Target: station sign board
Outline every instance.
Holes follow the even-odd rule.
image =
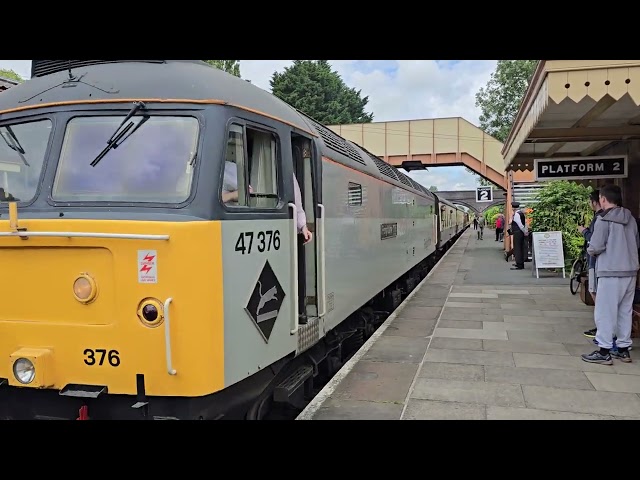
[[[584,157],[573,157],[542,159],[534,159],[534,168],[537,181],[552,180],[579,180],[593,178],[626,178],[628,175],[628,157],[625,155],[614,155],[610,156]]]
[[[476,202],[480,203],[485,202],[493,202],[493,186],[482,186],[476,188]]]

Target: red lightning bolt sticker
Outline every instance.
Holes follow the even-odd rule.
[[[153,284],[158,283],[157,276],[158,272],[157,257],[157,252],[154,250],[138,250],[138,283]]]

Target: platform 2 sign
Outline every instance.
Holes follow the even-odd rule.
[[[581,157],[573,157],[546,159],[534,159],[534,167],[536,175],[536,180],[577,180],[589,178],[626,178],[628,175],[628,158],[625,154],[615,156]]]
[[[565,277],[564,270],[565,262],[563,248],[562,231],[548,231],[546,232],[533,232],[533,258],[536,277],[539,278],[539,269],[563,268],[563,278]]]
[[[489,202],[493,201],[493,190],[492,186],[484,186],[476,188],[476,202],[480,203],[483,202]]]

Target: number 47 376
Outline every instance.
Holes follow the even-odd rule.
[[[251,254],[254,249],[254,236],[255,234],[255,248],[261,253],[273,250],[279,250],[281,241],[279,230],[269,230],[265,231],[260,231],[256,233],[252,232],[242,232],[240,233],[235,245],[235,251],[240,252],[243,254]]]

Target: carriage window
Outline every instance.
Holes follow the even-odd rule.
[[[233,124],[230,128],[226,151],[221,198],[224,204],[232,207],[236,206],[258,208],[275,208],[279,202],[277,178],[277,138],[274,134],[246,127],[246,136],[241,125]]]
[[[107,142],[122,122],[123,116],[96,116],[92,117],[76,117],[68,122],[52,193],[53,200],[62,201],[183,203],[190,195],[199,130],[199,122],[195,117],[135,116],[129,121],[133,124],[115,148],[110,149],[96,166],[91,166],[92,161],[107,146]]]
[[[34,198],[40,178],[43,167],[44,158],[52,128],[51,120],[41,120],[32,122],[0,126],[0,202],[29,202]]]

